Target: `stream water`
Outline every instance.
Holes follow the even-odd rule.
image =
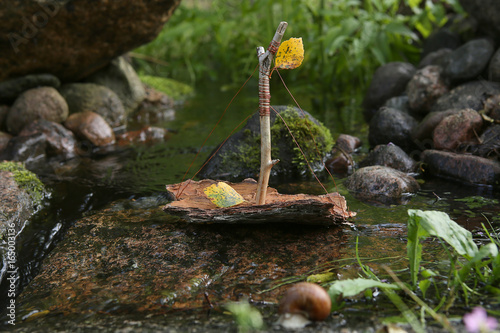
[[[25,288],[38,272],[43,258],[58,245],[74,223],[83,216],[91,216],[113,202],[129,202],[131,207],[141,210],[166,203],[165,184],[179,183],[202,142],[217,121],[232,96],[232,92],[221,92],[214,86],[204,91],[200,91],[179,110],[174,121],[154,125],[171,129],[176,132],[168,141],[150,146],[141,145],[117,149],[111,152],[100,152],[63,164],[51,165],[33,170],[52,192],[49,205],[31,221],[18,249],[21,271],[19,289]],[[304,279],[308,273],[334,272],[340,278],[358,277],[359,269],[355,264],[355,249],[357,244],[359,255],[375,272],[384,275],[380,265],[387,264],[395,271],[405,272],[407,265],[405,260],[407,208],[445,211],[458,223],[470,230],[478,230],[487,218],[497,229],[500,225],[499,190],[488,187],[469,186],[437,179],[422,179],[422,189],[407,205],[393,206],[377,206],[361,202],[352,197],[342,185],[342,179],[330,180],[324,176],[326,188],[333,191],[337,190],[346,197],[350,210],[357,212],[357,216],[351,220],[353,227],[345,227],[340,238],[339,253],[335,260],[318,263],[299,274],[287,274],[274,281],[270,278],[266,285],[250,287],[263,290],[284,281]],[[212,137],[208,140],[191,172],[196,171],[214,147],[226,137],[240,121],[257,109],[257,100],[252,87],[245,90],[231,107]],[[229,316],[217,313],[208,316],[205,309],[192,309],[161,320],[163,324],[183,331],[182,327],[205,327],[204,331],[216,331],[228,325],[234,325]],[[375,312],[380,316],[395,315],[393,310],[384,310],[384,306],[373,301],[360,300],[351,302],[342,314],[335,315],[330,321],[330,326],[316,326],[317,330],[335,327],[356,328],[360,321],[348,321],[350,314],[371,321]],[[298,97],[302,107],[324,122],[331,130],[335,137],[342,131],[347,134],[359,136],[366,142],[367,125],[364,125],[360,111],[346,119],[326,113],[317,113]],[[290,180],[278,182],[271,180],[270,184],[284,194],[299,192],[321,194],[321,186],[310,180]],[[442,246],[428,244],[424,258],[431,264],[436,264],[443,259]],[[261,301],[260,308],[266,318],[274,319],[277,306]],[[280,93],[273,93],[273,104],[292,104],[290,98]],[[117,328],[123,324],[122,319],[101,318],[99,323]],[[130,321],[141,321],[141,317],[128,316]],[[46,329],[57,327],[55,320]],[[6,287],[3,283],[0,290],[3,295]],[[228,246],[222,239],[220,247]],[[299,245],[301,239],[292,237]],[[27,324],[26,331],[34,329]],[[369,150],[365,143],[363,151]],[[324,234],[332,232],[325,229]]]

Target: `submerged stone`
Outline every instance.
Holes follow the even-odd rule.
[[[465,182],[473,184],[479,184],[500,186],[500,162],[473,155],[458,154],[449,152],[433,150],[425,150],[422,155],[423,162],[427,165],[423,167],[431,174],[457,181]]]
[[[421,188],[414,178],[400,171],[384,166],[369,166],[358,170],[346,180],[345,184],[348,190],[359,199],[365,201],[378,202],[386,204],[396,204],[405,203],[411,195],[417,192]]]

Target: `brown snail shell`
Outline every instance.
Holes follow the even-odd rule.
[[[288,313],[295,314],[301,314],[310,320],[315,321],[323,320],[327,318],[331,311],[331,300],[326,290],[317,284],[305,282],[301,282],[288,289],[281,300],[279,307],[279,313],[284,314]]]

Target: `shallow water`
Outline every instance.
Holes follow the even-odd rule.
[[[61,240],[72,225],[84,215],[91,215],[113,202],[124,209],[141,209],[158,206],[166,202],[164,185],[180,182],[206,136],[220,117],[232,93],[220,93],[214,87],[212,91],[205,91],[188,101],[183,109],[179,110],[175,121],[155,125],[178,131],[166,142],[150,146],[142,145],[117,149],[112,152],[95,152],[85,157],[62,164],[56,162],[34,170],[53,192],[50,205],[30,222],[19,249],[19,262],[22,270],[19,288],[24,288],[38,272],[41,261]],[[334,260],[313,264],[308,272],[297,275],[291,271],[275,281],[270,278],[264,285],[240,286],[244,291],[247,287],[254,293],[289,280],[298,281],[310,275],[327,271],[334,272],[340,278],[356,278],[360,272],[355,261],[357,244],[359,255],[377,274],[385,275],[381,265],[388,265],[395,271],[405,274],[407,263],[404,259],[406,252],[406,231],[407,209],[438,210],[446,212],[456,221],[470,230],[476,230],[488,219],[496,229],[500,226],[499,190],[488,187],[467,186],[437,179],[422,179],[422,190],[405,205],[388,206],[363,203],[352,197],[343,187],[341,178],[336,178],[335,182],[323,176],[327,190],[338,191],[346,197],[350,210],[357,212],[357,216],[351,220],[353,227],[345,227],[338,248],[339,253]],[[256,111],[257,101],[253,93],[254,87],[247,88],[231,107],[212,137],[208,139],[190,173],[196,171],[215,146],[220,142],[247,116]],[[231,322],[230,316],[214,311],[208,316],[205,307],[170,313],[167,324],[182,331],[181,326],[200,327],[214,331]],[[365,317],[368,325],[374,313],[384,316],[396,315],[375,302],[361,300],[348,305],[344,313],[335,315],[335,322],[329,326],[316,326],[318,330],[335,327],[356,327],[355,322],[344,318]],[[299,192],[321,194],[321,188],[315,181],[294,180],[282,181],[271,180],[271,185],[283,193],[294,193]],[[359,135],[366,143],[366,128],[359,113],[351,127],[341,124],[336,124],[324,113],[312,113],[319,119],[325,121],[336,137],[339,133],[337,128],[347,128],[346,134]],[[426,260],[435,261],[443,258],[442,247],[428,244]],[[275,319],[275,305],[268,306],[261,298],[259,305],[268,320]],[[278,94],[273,99],[274,104],[290,104],[290,99]],[[98,324],[111,319],[93,318]],[[49,320],[47,326],[54,328],[58,323]],[[113,325],[120,328],[121,322],[119,318]],[[165,318],[160,316],[160,321],[165,325]],[[307,105],[301,106],[309,111]]]

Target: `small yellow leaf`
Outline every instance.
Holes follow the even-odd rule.
[[[275,67],[279,69],[292,69],[296,68],[301,65],[304,58],[304,50],[302,40],[302,38],[291,38],[288,40],[283,42],[280,46],[276,55],[276,60]]]
[[[209,199],[217,206],[223,208],[234,206],[244,202],[243,197],[239,194],[229,185],[220,181],[219,183],[210,186],[205,188],[204,192]]]

